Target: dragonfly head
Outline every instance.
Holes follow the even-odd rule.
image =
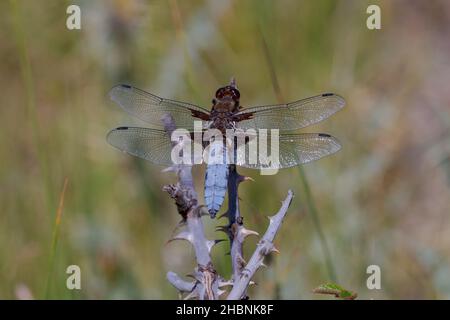
[[[221,103],[221,104],[230,106],[233,109],[237,109],[239,106],[240,93],[238,89],[234,86],[230,85],[220,88],[216,91],[215,98],[212,103]]]

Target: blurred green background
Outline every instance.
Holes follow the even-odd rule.
[[[329,91],[342,95],[347,101],[346,107],[332,118],[305,131],[331,133],[343,143],[343,149],[335,155],[302,167],[308,181],[306,186],[298,168],[282,170],[275,176],[260,176],[257,171],[242,171],[256,180],[240,187],[242,212],[247,226],[262,233],[267,225],[266,216],[275,213],[290,187],[296,195],[275,243],[282,253],[269,259],[267,268],[256,273],[257,286],[250,290],[250,298],[299,299],[322,299],[310,290],[333,279],[365,299],[450,299],[450,189],[450,41],[450,3],[444,0],[422,1],[267,1],[64,1],[0,1],[0,76],[1,94],[0,161],[0,299],[44,298],[81,299],[121,298],[176,299],[179,295],[164,277],[168,270],[187,275],[194,266],[193,251],[186,242],[166,244],[180,218],[172,201],[161,189],[163,185],[176,181],[172,173],[161,173],[161,168],[119,152],[106,143],[105,134],[116,125],[143,125],[120,110],[105,95],[114,84],[128,83],[161,96],[195,103],[209,108],[213,92],[235,75],[244,106],[294,100]],[[214,248],[213,257],[217,270],[226,277],[230,272],[227,241]],[[82,267],[82,291],[66,289],[66,267],[74,263]],[[82,12],[82,30],[66,29],[67,5],[79,4]],[[382,30],[367,30],[367,5],[379,4],[382,11]],[[382,290],[366,289],[366,267],[372,264],[380,265]],[[54,228],[65,177],[67,184],[60,223]],[[204,218],[209,238],[225,236],[213,234],[214,226],[224,223]],[[195,169],[197,188],[201,193],[204,166]],[[258,240],[250,239],[245,248],[248,257]],[[274,90],[275,76],[281,93]],[[309,203],[305,187],[311,191]]]

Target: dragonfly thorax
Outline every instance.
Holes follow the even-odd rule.
[[[210,116],[211,123],[210,128],[214,128],[219,130],[223,132],[227,129],[232,129],[235,125],[234,116],[239,110],[239,99],[234,95],[216,95],[216,99],[213,100],[213,104]]]
[[[235,128],[235,122],[233,121],[228,117],[217,117],[213,119],[210,126],[211,129],[217,129],[223,133],[228,129],[231,129]]]

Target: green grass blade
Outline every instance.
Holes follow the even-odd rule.
[[[324,256],[329,277],[331,281],[336,282],[337,278],[329,247],[324,233],[322,228],[317,209],[314,202],[306,175],[302,167],[299,166],[300,177],[304,191],[308,211],[313,221],[314,227],[317,234],[319,238]]]
[[[54,262],[56,254],[57,244],[59,236],[59,233],[62,216],[62,212],[64,204],[65,193],[67,188],[68,178],[66,177],[64,181],[63,189],[62,189],[59,201],[58,208],[56,213],[54,226],[53,229],[51,248],[50,252],[49,265],[49,270],[45,290],[45,299],[49,298],[50,287],[54,266]]]
[[[327,269],[328,275],[331,281],[336,282],[337,278],[334,266],[329,248],[326,239],[325,234],[323,233],[320,221],[316,207],[312,197],[308,181],[303,169],[300,165],[299,167],[300,177],[305,193],[307,206],[313,222],[316,233],[318,234],[324,257]],[[269,69],[272,86],[279,103],[285,103],[278,79],[274,64],[270,55],[270,50],[263,33],[260,28],[260,33],[262,41],[262,45],[266,62]]]

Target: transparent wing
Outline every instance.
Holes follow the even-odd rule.
[[[174,164],[172,160],[172,152],[173,146],[169,135],[165,131],[156,129],[136,127],[120,127],[110,131],[107,136],[108,143],[120,150],[127,153],[149,161],[157,165],[170,166]],[[193,152],[195,147],[193,141],[189,141],[190,147],[190,163],[194,164],[199,163],[199,159],[195,158]]]
[[[332,154],[340,150],[341,146],[337,139],[327,134],[319,133],[305,133],[303,134],[280,134],[279,139],[272,142],[272,137],[269,133],[266,139],[262,139],[260,135],[255,143],[258,147],[258,154],[256,158],[250,159],[251,146],[250,145],[251,141],[245,146],[245,150],[241,149],[241,153],[237,152],[237,159],[236,163],[241,166],[254,169],[269,168],[273,165],[273,168],[287,168],[310,162]],[[275,149],[273,143],[276,143],[278,140],[278,152],[279,158],[277,164],[271,164],[263,161],[262,153],[270,156]],[[266,153],[262,152],[262,148],[266,150]]]
[[[316,96],[286,104],[273,105],[252,107],[244,109],[237,114],[238,118],[246,119],[237,123],[237,127],[244,129],[255,128],[287,130],[296,130],[319,122],[327,118],[345,106],[345,100],[338,95],[330,93],[326,93],[321,95]]]
[[[196,105],[162,98],[128,85],[118,85],[110,90],[109,94],[110,98],[124,109],[128,113],[150,124],[156,128],[164,128],[161,119],[164,114],[169,114],[174,118],[177,128],[183,128],[189,130],[193,129],[194,120],[201,121],[203,126],[205,121],[209,116],[209,111]]]

